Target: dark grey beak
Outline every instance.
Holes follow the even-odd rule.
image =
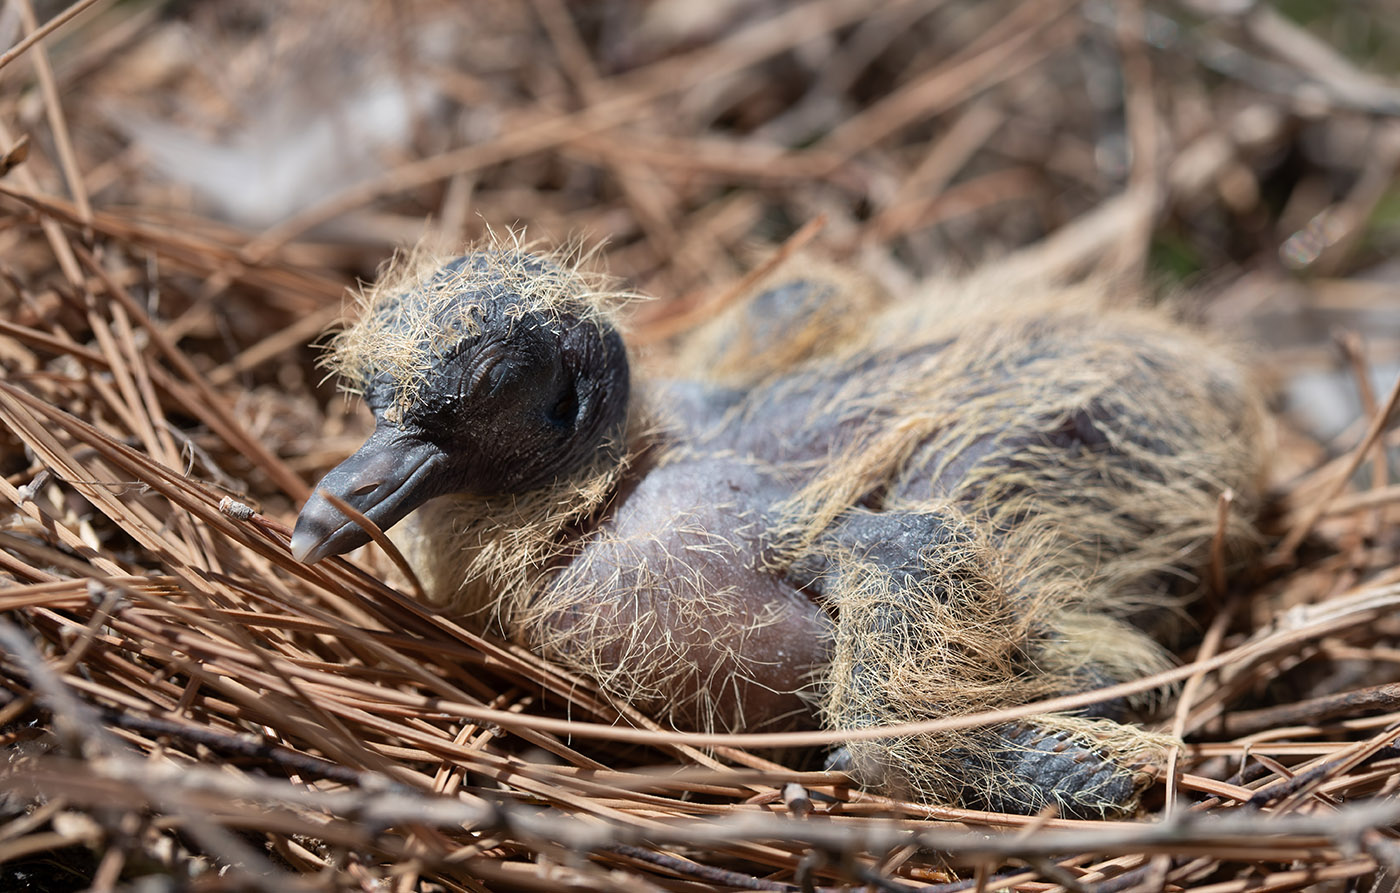
[[[290,543],[292,556],[309,565],[330,556],[344,553],[371,542],[368,534],[323,496],[323,492],[333,494],[377,524],[382,529],[388,529],[424,502],[451,489],[444,476],[448,456],[438,447],[395,426],[380,423],[361,448],[326,475],[299,514]]]

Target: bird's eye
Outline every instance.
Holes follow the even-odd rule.
[[[558,399],[548,413],[549,421],[557,427],[571,427],[576,423],[578,412],[578,394],[573,382],[567,381],[563,390]]]
[[[499,386],[506,370],[503,365],[504,358],[500,350],[484,350],[476,356],[476,361],[468,369],[460,392],[469,399],[494,392]]]

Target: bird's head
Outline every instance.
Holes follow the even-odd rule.
[[[612,322],[613,296],[572,266],[507,247],[476,251],[416,274],[395,276],[367,293],[359,321],[336,337],[328,364],[352,390],[363,395],[377,426],[361,448],[325,476],[300,513],[291,540],[292,553],[307,564],[366,545],[370,536],[322,495],[330,492],[385,530],[433,497],[461,493],[485,498],[546,488],[585,467],[607,441],[619,438],[628,412],[629,378],[625,347]]]

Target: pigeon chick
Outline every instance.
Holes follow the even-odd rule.
[[[566,262],[496,243],[454,259],[414,263],[367,292],[358,322],[335,339],[331,365],[374,411],[377,427],[362,448],[326,476],[297,519],[291,550],[308,563],[366,544],[368,535],[320,494],[330,491],[385,529],[407,518],[394,535],[441,609],[482,618],[546,656],[595,677],[604,690],[680,727],[753,731],[800,727],[858,728],[978,712],[1101,687],[1165,667],[1162,619],[1194,588],[1216,530],[1220,493],[1235,494],[1223,532],[1227,555],[1249,554],[1263,470],[1265,411],[1248,375],[1228,351],[1151,310],[1123,306],[1100,284],[1008,292],[991,277],[928,286],[914,300],[891,302],[840,273],[811,265],[761,290],[691,339],[678,378],[633,383],[617,320],[620,297]],[[1007,812],[1105,816],[1131,811],[1166,740],[1124,722],[1134,705],[1110,700],[1074,715],[1047,715],[987,728],[849,743],[832,758],[862,783],[896,794]]]

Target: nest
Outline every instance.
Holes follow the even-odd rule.
[[[159,876],[184,889],[601,890],[1301,889],[1388,886],[1400,866],[1393,829],[1400,821],[1397,492],[1387,459],[1398,388],[1385,391],[1397,357],[1393,209],[1400,85],[1365,66],[1400,41],[1393,23],[1358,6],[1302,25],[1266,3],[925,2],[772,4],[609,3],[451,4],[206,3],[180,13],[159,5],[78,3],[40,28],[24,0],[0,14],[0,168],[0,717],[7,767],[0,777],[0,886],[14,890],[114,889]],[[920,724],[925,731],[969,727],[1177,685],[1152,727],[1186,740],[1158,767],[1141,821],[1108,823],[992,814],[874,796],[812,766],[841,734],[698,735],[677,733],[601,696],[594,683],[422,606],[379,551],[306,568],[287,555],[288,526],[313,480],[359,444],[369,418],[322,381],[310,343],[342,314],[349,285],[424,233],[443,245],[479,239],[487,221],[558,240],[607,238],[605,265],[635,291],[667,297],[629,310],[631,328],[655,358],[800,247],[859,270],[898,296],[928,274],[995,256],[1006,282],[1109,273],[1152,281],[1204,325],[1256,343],[1260,367],[1274,371],[1280,440],[1265,531],[1268,555],[1251,576],[1212,579],[1194,643],[1171,669],[1097,693]]]

